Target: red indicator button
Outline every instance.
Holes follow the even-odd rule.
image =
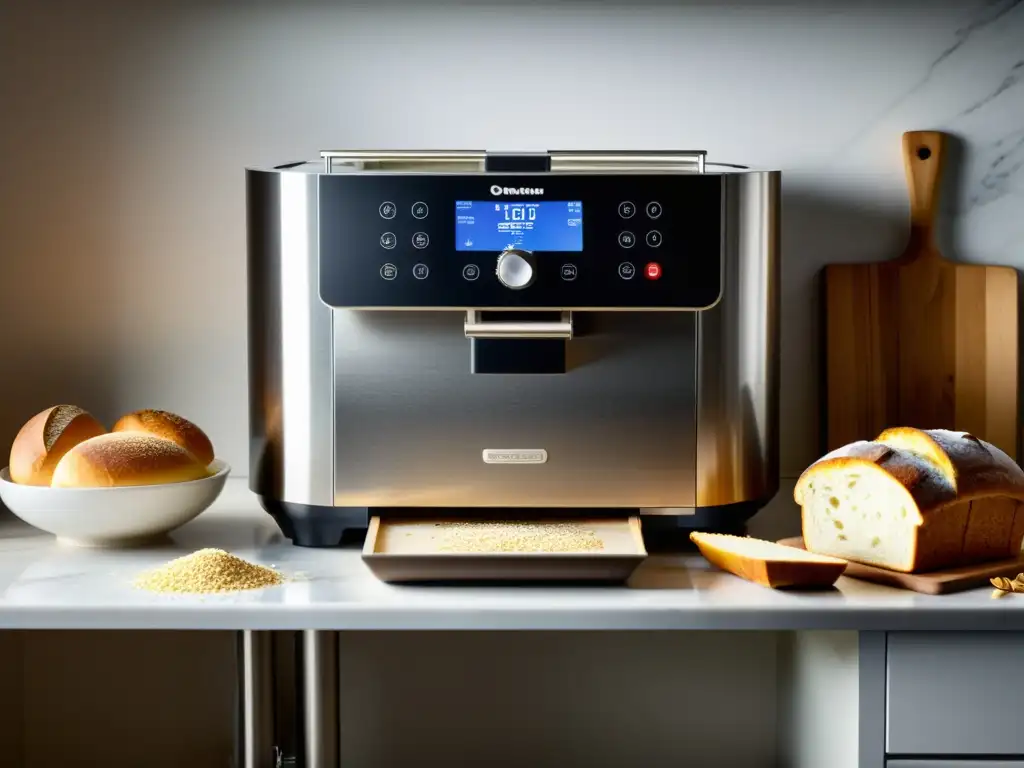
[[[651,280],[656,280],[660,278],[662,274],[662,270],[661,265],[655,262],[651,262],[646,265],[645,270],[645,276]]]

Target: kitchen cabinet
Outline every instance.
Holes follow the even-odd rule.
[[[860,657],[860,768],[1024,768],[1024,730],[1020,726],[1020,702],[1024,684],[1024,633],[1004,631],[950,631],[932,632],[902,631],[883,633],[862,633]]]
[[[1020,704],[1024,683],[1024,633],[968,632],[943,633],[899,632],[887,636],[887,753],[915,755],[949,754],[1024,755],[1024,730],[1020,726]]]

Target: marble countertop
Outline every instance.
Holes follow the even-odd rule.
[[[379,582],[361,561],[359,548],[309,549],[295,547],[282,537],[271,518],[260,510],[244,479],[232,479],[214,506],[159,545],[137,549],[81,549],[58,544],[54,538],[5,515],[0,523],[0,629],[88,628],[105,629],[379,629],[532,629],[537,630],[752,629],[945,630],[1024,629],[1024,594],[993,601],[987,588],[946,596],[926,596],[842,577],[833,591],[802,594],[770,590],[715,570],[698,555],[651,556],[634,574],[628,587],[397,586]],[[132,581],[139,572],[208,545],[221,548],[252,561],[274,566],[289,578],[285,584],[260,591],[204,596],[158,595],[133,589]]]

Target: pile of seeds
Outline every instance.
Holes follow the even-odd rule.
[[[275,570],[250,563],[219,549],[206,548],[171,561],[165,565],[142,574],[135,581],[136,588],[162,593],[218,593],[257,589],[282,583],[282,576]]]
[[[469,553],[524,552],[542,552],[546,553],[591,551],[604,549],[603,543],[595,532],[573,523],[535,523],[515,521],[493,522],[476,521],[466,522],[436,523],[443,536],[440,551]]]

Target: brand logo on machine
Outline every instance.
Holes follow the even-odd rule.
[[[483,462],[490,464],[541,464],[546,463],[548,456],[546,450],[542,449],[483,449]]]
[[[520,195],[533,195],[538,196],[544,194],[544,189],[540,188],[520,187],[516,188],[510,187],[503,187],[499,185],[491,185],[490,190],[491,194],[496,196],[503,195],[515,196]]]

